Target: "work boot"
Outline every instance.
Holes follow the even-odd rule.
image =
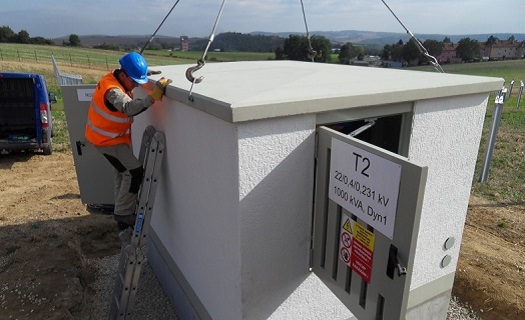
[[[136,215],[134,214],[124,215],[120,215],[114,214],[114,220],[118,222],[117,223],[119,230],[124,230],[128,228],[129,227],[134,228],[134,226],[136,219]]]

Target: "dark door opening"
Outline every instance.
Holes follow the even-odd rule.
[[[353,137],[394,153],[400,154],[400,139],[403,116],[401,114],[397,115],[374,118],[370,118],[352,121],[346,121],[327,125],[329,128],[347,135],[352,135]]]

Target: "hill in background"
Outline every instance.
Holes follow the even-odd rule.
[[[312,35],[317,35],[326,37],[334,43],[341,43],[343,44],[349,42],[355,44],[370,44],[383,45],[397,43],[400,39],[404,42],[408,41],[409,37],[407,33],[380,32],[349,30],[344,30],[342,31],[314,31],[309,33]],[[476,34],[449,35],[445,34],[422,34],[414,33],[415,36],[422,42],[428,39],[441,41],[447,37],[451,39],[452,42],[457,42],[462,39],[468,37],[472,40],[477,40],[480,42],[484,42],[492,35],[504,41],[513,35],[517,41],[525,41],[525,33],[516,34],[510,33]],[[283,32],[277,33],[257,32],[253,32],[250,34],[273,35],[281,36],[285,38],[292,34],[302,34],[300,33]]]
[[[299,35],[304,35],[304,33],[292,32],[281,32],[275,33],[254,31],[248,34],[234,33],[231,32],[218,34],[211,45],[210,49],[221,49],[227,51],[251,51],[256,52],[267,51],[272,51],[280,45],[279,37],[284,41],[290,34]],[[332,46],[336,48],[345,43],[362,44],[360,45],[382,48],[384,45],[396,43],[400,40],[404,42],[409,40],[408,34],[404,33],[363,31],[351,30],[344,30],[342,31],[316,31],[310,32],[310,35],[324,36],[332,42]],[[113,45],[117,45],[123,48],[133,48],[142,47],[149,39],[150,35],[122,35],[118,36],[96,35],[85,35],[79,37],[83,46],[88,47],[100,46],[104,44]],[[466,34],[458,35],[436,34],[414,34],[418,39],[423,42],[428,39],[441,41],[447,37],[453,42],[457,42],[462,39],[468,37],[472,40],[476,40],[480,42],[485,42],[491,35],[505,41],[512,36],[518,41],[525,41],[525,33],[495,33],[493,34]],[[155,37],[149,47],[154,47],[166,49],[180,48],[180,36],[170,36],[160,35]],[[200,50],[206,46],[208,38],[188,38],[190,46],[193,50]],[[239,44],[232,46],[231,43],[233,40],[232,34],[243,39],[238,43],[252,43],[248,48],[244,47],[240,49]],[[68,41],[68,35],[63,37],[52,40],[57,44],[61,44]],[[257,45],[253,45],[262,42],[268,42],[265,46]]]

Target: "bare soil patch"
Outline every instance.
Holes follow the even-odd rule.
[[[86,263],[88,258],[101,257],[118,253],[120,246],[116,225],[109,215],[99,214],[90,214],[81,203],[72,156],[66,153],[55,153],[49,156],[25,153],[0,156],[0,192],[1,196],[0,215],[0,319],[91,319],[90,310],[90,296],[92,292],[90,285],[95,281],[95,270]]]
[[[68,153],[55,153],[50,156],[35,154],[13,154],[0,156],[0,319],[93,319],[90,310],[93,292],[92,285],[95,279],[95,270],[86,262],[89,258],[110,256],[118,253],[120,246],[116,225],[109,215],[88,212],[80,199],[72,155]],[[472,196],[469,208],[454,289],[454,293],[460,300],[469,304],[484,319],[525,319],[525,206],[521,204],[503,204],[490,202]]]
[[[453,293],[471,305],[485,319],[503,320],[508,319],[525,319],[525,208],[522,203],[514,204],[491,203],[483,199],[472,196],[470,201]]]

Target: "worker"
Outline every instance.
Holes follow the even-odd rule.
[[[161,100],[171,80],[163,77],[156,82],[153,92],[141,100],[133,97],[133,89],[148,82],[148,65],[143,56],[135,52],[130,52],[119,58],[120,68],[106,74],[98,83],[95,90],[89,107],[85,133],[86,139],[107,159],[114,169],[115,173],[114,184],[114,195],[115,199],[114,216],[119,229],[123,230],[134,225],[136,217],[135,210],[138,192],[142,183],[144,171],[142,165],[133,153],[131,143],[131,128],[133,117],[144,111],[157,101]]]

